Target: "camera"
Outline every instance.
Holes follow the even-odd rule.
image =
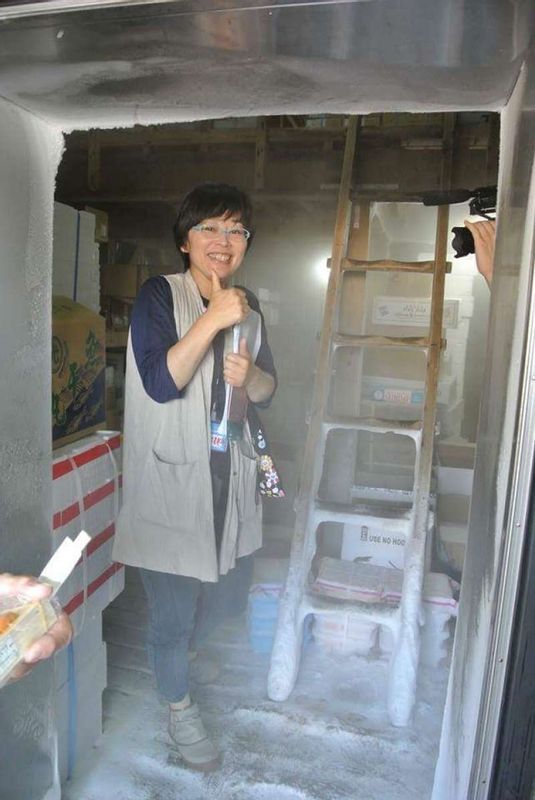
[[[446,205],[468,201],[470,214],[482,216],[488,219],[495,219],[490,215],[496,213],[497,186],[489,186],[477,188],[473,190],[454,190],[446,192],[427,193],[423,198],[423,204],[427,206]],[[465,226],[452,228],[453,235],[452,247],[455,251],[455,258],[460,258],[475,252],[474,241],[472,234]]]

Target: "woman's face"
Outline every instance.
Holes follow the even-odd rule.
[[[189,254],[192,277],[203,285],[206,281],[211,284],[212,272],[216,273],[222,283],[226,283],[240,266],[246,252],[247,240],[243,234],[244,228],[239,219],[230,215],[222,216],[204,219],[196,226],[189,231],[186,244],[181,247],[182,251]]]

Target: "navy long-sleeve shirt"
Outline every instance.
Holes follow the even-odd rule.
[[[164,276],[156,276],[146,281],[141,288],[133,308],[131,323],[131,334],[134,356],[145,391],[156,402],[163,403],[182,397],[182,391],[178,389],[169,371],[167,364],[167,351],[179,341],[175,323],[171,287]],[[264,320],[256,297],[250,290],[244,289],[250,308],[260,313],[262,324],[261,345],[255,363],[263,371],[273,376],[277,380],[272,354],[268,343]],[[214,357],[214,374],[212,386],[212,405],[221,400],[216,396],[222,392],[224,404],[224,384],[222,380],[224,331],[220,331],[213,341]],[[261,407],[270,404],[268,402],[257,404]]]

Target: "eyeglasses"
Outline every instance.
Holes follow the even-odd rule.
[[[225,228],[221,226],[210,224],[199,224],[192,226],[192,229],[201,233],[209,239],[214,239],[221,235],[228,236],[231,240],[240,242],[249,240],[251,236],[251,231],[241,227]]]

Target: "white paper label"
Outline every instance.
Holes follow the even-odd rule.
[[[7,636],[2,641],[0,648],[0,674],[7,675],[18,662],[20,658],[19,650],[15,641],[12,636]]]
[[[64,539],[42,571],[40,578],[54,587],[54,595],[69,576],[76,565],[85,547],[92,538],[84,531],[81,531],[73,542],[68,536]]]
[[[430,319],[431,301],[427,299],[406,297],[374,296],[372,320],[374,324],[396,326],[429,327]],[[459,306],[459,299],[446,299],[444,303],[443,328],[456,328],[458,324]]]

